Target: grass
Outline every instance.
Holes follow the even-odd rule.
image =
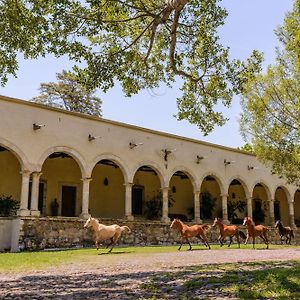
[[[241,299],[300,299],[300,261],[289,261],[287,262],[263,262],[231,264],[217,264],[206,266],[191,267],[183,269],[179,272],[174,272],[164,276],[169,276],[169,282],[174,282],[174,280],[179,279],[176,285],[176,298],[181,299],[210,299],[210,292],[219,299],[231,297]],[[156,290],[154,291],[153,296],[166,294],[164,293],[172,294],[172,289],[165,287],[165,277],[163,282],[157,278],[150,278],[151,286],[155,286]],[[140,287],[145,288],[148,292],[152,292],[146,285]],[[168,298],[159,298],[163,300]],[[200,295],[199,297],[194,295]]]
[[[113,250],[111,255],[106,255],[108,249],[101,249],[97,252],[94,248],[89,248],[72,250],[50,251],[25,252],[15,253],[0,253],[0,273],[7,272],[29,271],[36,270],[41,270],[53,267],[84,261],[90,261],[94,260],[96,254],[105,255],[106,260],[110,257],[114,257],[114,254],[120,254],[122,253],[130,255],[139,254],[172,252],[177,252],[178,245],[174,246],[155,246],[133,247],[115,247]],[[292,247],[296,246],[276,245],[271,245],[269,248],[274,249]],[[221,251],[228,248],[226,246],[221,248],[219,245],[211,245],[212,249]],[[202,245],[194,245],[193,250],[203,250],[208,249]],[[242,245],[240,249],[251,249],[252,245]],[[264,249],[266,245],[260,244],[256,245],[256,249]],[[181,251],[186,251],[189,247],[183,246]],[[230,249],[237,249],[237,245],[233,245]]]

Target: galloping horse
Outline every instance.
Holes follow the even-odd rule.
[[[239,227],[234,225],[226,225],[221,222],[221,219],[216,217],[212,226],[215,227],[217,224],[219,227],[220,231],[220,235],[218,239],[221,245],[221,247],[223,246],[223,242],[227,236],[228,237],[230,238],[230,242],[228,246],[229,247],[231,246],[232,240],[234,236],[236,237],[238,244],[239,249],[240,247],[240,241],[239,237],[241,236],[244,239],[246,239],[246,235],[240,230],[239,231]]]
[[[260,225],[255,225],[253,221],[250,217],[245,217],[244,220],[243,225],[246,226],[247,230],[247,237],[245,243],[246,245],[248,241],[251,236],[253,240],[253,248],[255,248],[255,237],[259,236],[260,237],[261,237],[266,244],[267,245],[267,249],[269,248],[269,244],[267,235],[267,231],[269,230],[266,226]]]
[[[180,247],[177,249],[180,250],[181,248],[183,243],[183,239],[185,239],[187,243],[188,243],[190,247],[189,250],[193,249],[189,241],[189,238],[196,237],[200,239],[205,245],[206,246],[210,248],[207,238],[205,234],[205,230],[209,228],[209,225],[195,225],[189,226],[185,224],[180,220],[178,219],[174,219],[171,224],[170,227],[179,231],[182,237]]]
[[[111,242],[105,247],[107,248],[111,245],[111,249],[107,252],[110,253],[122,234],[122,232],[130,233],[131,231],[129,227],[125,226],[120,226],[116,224],[107,226],[108,225],[100,224],[97,219],[90,217],[86,222],[84,225],[84,228],[92,227],[95,233],[95,244],[98,251],[99,247],[99,243],[100,241],[104,241],[110,239]]]
[[[283,243],[283,239],[286,238],[286,244],[291,244],[291,238],[294,238],[294,232],[292,228],[288,226],[286,227],[284,227],[280,220],[278,220],[275,225],[275,228],[278,228],[279,233],[281,242],[281,244]]]

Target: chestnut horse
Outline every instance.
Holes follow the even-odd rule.
[[[220,230],[220,235],[218,239],[221,245],[222,248],[223,244],[223,243],[226,237],[230,237],[230,241],[228,247],[230,247],[232,240],[234,236],[236,237],[238,244],[239,249],[240,247],[240,236],[244,239],[246,239],[246,235],[240,230],[239,231],[239,227],[234,225],[226,225],[221,222],[221,219],[216,217],[212,226],[212,227],[218,226]]]
[[[209,225],[200,225],[196,224],[196,225],[189,226],[185,224],[179,219],[174,219],[169,227],[178,230],[179,231],[182,237],[180,247],[177,249],[179,250],[181,249],[183,242],[184,238],[190,247],[189,250],[193,249],[189,241],[189,238],[196,237],[200,239],[205,245],[206,246],[210,248],[207,238],[205,234],[205,230],[209,228]]]
[[[130,233],[131,231],[129,227],[125,226],[120,226],[116,224],[107,226],[108,225],[100,224],[97,219],[90,217],[86,222],[84,225],[84,228],[92,227],[95,233],[95,244],[98,251],[99,246],[99,242],[104,241],[110,239],[111,242],[108,244],[106,248],[110,247],[111,245],[111,249],[107,252],[110,253],[119,239],[123,231]]]
[[[261,225],[255,225],[253,221],[250,217],[245,217],[244,220],[243,225],[246,226],[247,230],[247,237],[245,243],[246,245],[248,241],[251,236],[253,240],[253,248],[255,248],[255,237],[259,236],[260,237],[261,237],[266,244],[267,245],[267,249],[269,248],[269,244],[268,240],[267,233],[269,229],[265,226]]]
[[[283,243],[283,239],[286,238],[286,244],[291,244],[291,238],[294,238],[294,233],[292,228],[288,226],[284,227],[280,220],[278,220],[275,225],[275,228],[278,228],[278,231],[280,236],[281,244]]]

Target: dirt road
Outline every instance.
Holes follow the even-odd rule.
[[[195,266],[209,266],[224,263],[238,263],[242,265],[246,262],[300,260],[300,248],[260,250],[244,250],[235,249],[182,251],[166,253],[132,254],[118,252],[117,247],[111,255],[104,254],[100,255],[95,253],[93,260],[81,261],[55,268],[28,273],[14,274],[0,274],[0,299],[118,299],[152,299],[155,292],[155,299],[179,299],[180,289],[184,283],[182,278],[176,275],[184,274],[192,279]],[[232,295],[208,285],[200,291],[197,299],[232,299]],[[152,287],[153,278],[159,278],[159,283]],[[158,289],[163,292],[157,294]],[[282,265],[286,263],[277,263]]]

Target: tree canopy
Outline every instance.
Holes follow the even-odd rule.
[[[267,68],[266,72],[258,75],[249,82],[244,89],[242,102],[243,110],[241,121],[241,130],[245,138],[252,146],[259,159],[271,166],[274,172],[283,176],[291,183],[300,184],[300,72],[300,0],[294,2],[293,10],[286,15],[284,23],[276,32],[281,45],[277,50],[277,58],[275,64]]]
[[[230,58],[229,48],[221,44],[218,33],[226,18],[227,12],[220,4],[222,0],[108,0],[51,0],[47,1],[37,0],[3,0],[0,4],[0,80],[4,85],[10,73],[15,75],[18,67],[18,53],[22,53],[25,58],[36,58],[50,53],[58,57],[66,55],[76,63],[74,70],[82,84],[89,89],[99,88],[105,92],[119,81],[126,96],[130,96],[146,88],[157,88],[162,82],[170,86],[180,78],[182,95],[177,101],[178,111],[177,116],[179,120],[185,119],[199,127],[204,134],[208,133],[217,125],[223,125],[227,120],[221,112],[216,110],[216,105],[221,104],[226,107],[230,106],[234,94],[238,94],[243,90],[243,86],[260,68],[262,55],[256,51],[245,61]]]
[[[101,107],[102,103],[101,99],[95,96],[93,91],[85,90],[84,88],[77,80],[71,72],[63,71],[57,74],[58,82],[42,83],[40,87],[41,94],[38,96],[31,99],[31,101],[47,105],[56,107],[70,111],[78,112],[82,113],[96,116],[101,117],[102,115]]]

